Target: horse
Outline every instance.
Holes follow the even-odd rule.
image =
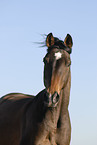
[[[72,44],[73,46],[72,38],[68,33],[64,41],[60,40],[56,37],[54,37],[52,33],[49,33],[46,38],[47,53],[43,60],[44,64],[44,81],[45,89],[39,92],[36,96],[19,93],[14,93],[8,94],[0,98],[0,145],[68,145],[70,144],[71,132],[71,127],[68,109],[69,99],[70,93],[71,79],[70,64],[71,66],[70,54],[72,50]]]
[[[56,104],[53,109],[53,114],[56,128],[55,139],[57,145],[68,145],[70,144],[71,134],[71,126],[69,114],[68,109],[70,92],[71,84],[71,73],[70,68],[71,62],[70,55],[72,51],[72,47],[73,43],[72,38],[68,33],[64,41],[58,39],[58,38],[55,37],[54,38],[52,33],[50,33],[47,38],[46,42],[47,42],[48,49],[48,53],[46,55],[44,59],[45,66],[44,67],[44,84],[47,90],[47,92],[49,96],[49,105],[54,104],[55,99],[59,101],[55,103],[58,103],[56,107]],[[56,98],[52,96],[54,96],[53,93],[57,93]]]

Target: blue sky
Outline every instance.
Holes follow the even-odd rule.
[[[71,34],[74,43],[72,52],[71,57],[72,62],[71,71],[72,77],[71,90],[69,110],[71,119],[72,127],[72,136],[71,145],[97,145],[97,97],[97,1],[95,0],[90,1],[86,0],[76,1],[78,0],[68,1],[62,0],[58,1],[52,0],[47,1],[43,0],[40,1],[36,0],[16,0],[1,0],[0,3],[0,96],[4,95],[11,92],[19,92],[31,94],[35,95],[44,88],[43,79],[43,58],[46,53],[46,48],[42,48],[37,44],[32,42],[37,42],[44,41],[44,38],[40,35],[51,32],[57,37],[63,40],[67,33]]]

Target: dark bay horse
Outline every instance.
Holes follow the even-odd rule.
[[[48,48],[46,56],[44,58],[44,84],[46,88],[40,92],[35,96],[28,95],[19,93],[13,93],[6,95],[0,99],[0,145],[70,145],[71,128],[69,116],[68,109],[70,90],[71,78],[70,67],[71,63],[70,56],[72,45],[73,44],[71,36],[68,33],[67,35],[64,41],[64,42],[55,37],[54,38],[51,32],[49,35],[48,33],[46,40],[46,44]]]

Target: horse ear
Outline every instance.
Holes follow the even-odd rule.
[[[67,35],[64,41],[65,46],[66,46],[71,49],[73,44],[72,38],[70,34],[67,34]]]
[[[49,47],[53,45],[54,45],[54,38],[52,33],[50,33],[47,35],[46,42],[47,47]]]

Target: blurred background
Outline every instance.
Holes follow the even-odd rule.
[[[52,32],[54,36],[64,40],[67,33],[71,34],[73,41],[73,45],[71,57],[72,62],[71,69],[72,78],[71,87],[71,91],[69,109],[72,127],[72,134],[71,145],[97,145],[97,82],[97,1],[95,0],[90,1],[86,0],[82,0],[78,1],[77,0],[69,1],[62,0],[58,1],[54,0],[48,0],[50,1],[42,0],[41,1],[35,0],[1,0],[0,3],[0,97],[8,93],[14,92],[18,92],[35,95],[44,88],[43,79],[43,58],[46,53],[46,47],[39,47],[42,46],[34,42],[45,42],[44,34]]]

